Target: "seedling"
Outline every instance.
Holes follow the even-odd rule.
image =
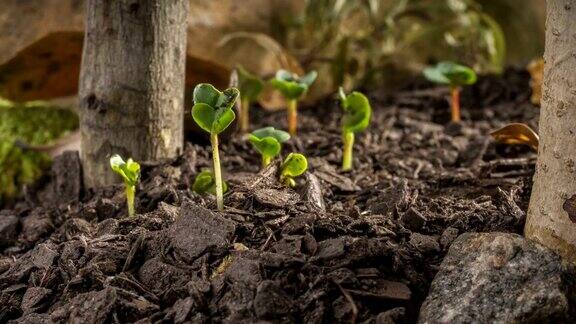
[[[280,170],[280,182],[289,187],[295,187],[296,183],[294,179],[295,178],[303,174],[307,170],[308,166],[307,160],[305,156],[301,154],[297,153],[290,153],[286,158],[282,164]]]
[[[276,74],[275,78],[271,80],[271,85],[280,92],[287,102],[288,118],[288,128],[290,135],[295,136],[297,132],[297,106],[298,100],[302,98],[307,92],[309,88],[316,79],[318,75],[316,71],[312,71],[302,77],[284,70],[279,70]]]
[[[203,83],[196,86],[193,95],[194,105],[192,108],[192,116],[195,122],[204,130],[209,133],[213,152],[213,167],[217,206],[218,210],[223,210],[223,185],[218,146],[218,135],[226,129],[235,119],[235,114],[232,108],[239,96],[239,90],[235,88],[231,88],[227,89],[222,92],[218,90],[212,85]]]
[[[353,146],[355,137],[355,133],[360,132],[367,128],[370,122],[371,114],[371,106],[367,97],[359,92],[353,92],[349,95],[345,95],[343,88],[340,88],[339,93],[341,101],[341,105],[345,112],[342,121],[343,142],[344,146],[342,164],[342,169],[345,171],[351,170],[353,161]]]
[[[278,130],[273,127],[266,127],[253,131],[249,136],[249,140],[257,151],[261,154],[262,158],[262,166],[263,168],[269,165],[272,160],[281,153],[282,143],[290,139],[290,135],[286,132],[281,130]]]
[[[241,130],[244,133],[249,132],[250,126],[250,105],[257,100],[264,87],[264,82],[258,77],[250,73],[242,67],[237,67],[238,84],[238,87],[240,92],[241,102],[240,114],[239,118]]]
[[[117,154],[110,157],[110,163],[112,170],[119,174],[122,178],[125,186],[126,199],[127,199],[128,216],[130,217],[134,215],[134,203],[136,187],[140,177],[140,165],[134,161],[130,158],[125,162],[122,157]]]
[[[490,134],[496,141],[504,144],[515,145],[526,145],[536,152],[538,151],[539,141],[539,136],[528,126],[524,124],[520,123],[512,123],[490,133]]]
[[[208,170],[204,170],[198,174],[193,184],[192,190],[199,194],[211,193],[210,194],[216,195],[216,184],[214,175],[212,171]],[[227,192],[228,188],[227,182],[223,181],[222,186],[223,193]]]
[[[472,68],[451,62],[439,62],[436,66],[427,68],[424,71],[424,76],[430,81],[439,84],[447,85],[450,87],[451,97],[451,120],[454,122],[461,122],[460,107],[460,92],[461,86],[474,84],[477,80],[476,74]]]

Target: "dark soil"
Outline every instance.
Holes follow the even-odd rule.
[[[236,134],[222,140],[221,154],[226,177],[231,189],[226,198],[226,213],[216,213],[212,196],[201,197],[188,189],[199,170],[211,167],[210,148],[189,143],[182,157],[160,164],[145,164],[137,197],[138,216],[127,218],[121,185],[87,192],[80,186],[81,171],[76,153],[69,153],[54,162],[52,175],[26,190],[25,197],[13,208],[0,211],[0,322],[37,323],[49,321],[79,323],[135,322],[251,323],[260,321],[318,323],[377,323],[414,322],[438,266],[452,241],[462,232],[499,231],[520,233],[525,219],[536,155],[526,147],[496,145],[487,134],[492,130],[510,122],[525,122],[536,129],[538,109],[529,103],[528,74],[510,70],[502,78],[486,77],[463,93],[463,124],[450,124],[446,90],[419,85],[390,97],[379,92],[370,93],[374,109],[372,128],[357,136],[353,172],[340,173],[341,143],[339,127],[340,110],[336,101],[328,100],[300,113],[300,135],[285,145],[284,152],[302,151],[309,157],[310,169],[295,191],[280,186],[276,179],[276,164],[257,175],[260,162],[249,143]],[[285,113],[256,113],[257,126],[285,124]]]

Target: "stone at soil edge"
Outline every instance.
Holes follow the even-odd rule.
[[[563,267],[559,257],[550,250],[515,234],[499,233],[467,233],[460,236],[454,241],[441,265],[438,273],[432,283],[429,295],[422,306],[418,323],[464,323],[477,322],[482,323],[501,322],[505,323],[570,322],[569,307],[569,299],[564,292],[574,291],[574,280],[565,280],[574,274],[574,268]]]

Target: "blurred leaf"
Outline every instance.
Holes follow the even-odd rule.
[[[340,91],[341,103],[345,113],[342,119],[342,127],[344,132],[350,132],[354,133],[359,132],[367,128],[370,122],[371,112],[371,107],[368,98],[363,94],[359,92],[353,92],[346,96],[341,87]]]
[[[539,141],[539,137],[530,127],[525,124],[519,123],[512,123],[501,128],[489,134],[498,142],[503,144],[516,145],[527,145],[531,147],[534,151],[538,151]]]
[[[41,146],[48,145],[56,139],[78,127],[78,119],[71,111],[63,109],[56,109],[45,103],[38,102],[23,104],[17,104],[1,99],[0,104],[0,206],[17,195],[24,184],[30,183],[37,179],[50,164],[50,160],[47,154],[42,151],[27,150],[15,145],[16,141],[27,143],[32,146]]]
[[[448,61],[440,62],[437,65],[424,69],[423,74],[430,81],[439,84],[454,86],[458,86],[474,84],[477,79],[476,73],[471,68]]]
[[[257,100],[261,93],[264,88],[264,81],[260,78],[252,74],[242,67],[237,67],[238,87],[241,96],[243,100],[247,100],[249,104]]]
[[[215,195],[216,191],[216,187],[213,172],[209,170],[204,170],[198,174],[193,184],[192,189],[195,192],[199,194],[210,193]],[[228,189],[227,183],[224,180],[222,184],[223,186],[223,193],[226,193]]]
[[[284,47],[271,37],[263,33],[243,32],[236,32],[225,35],[218,44],[218,47],[222,47],[231,46],[234,41],[244,43],[248,40],[253,42],[275,56],[277,60],[284,69],[290,70],[300,74],[302,73],[302,69],[299,63]]]
[[[301,175],[306,171],[308,167],[308,163],[306,157],[299,153],[290,153],[283,162],[280,168],[280,178],[281,182],[291,187],[295,187],[295,178]]]

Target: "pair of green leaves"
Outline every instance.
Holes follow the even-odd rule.
[[[211,134],[218,134],[224,131],[235,119],[235,114],[232,108],[240,94],[238,89],[234,88],[227,89],[222,92],[218,90],[212,85],[203,83],[196,86],[193,95],[194,105],[192,108],[192,116],[195,121],[202,129]]]
[[[300,98],[307,92],[309,88],[316,79],[318,75],[317,71],[312,71],[305,75],[301,77],[285,70],[279,70],[276,74],[274,79],[271,80],[271,83],[274,88],[281,92],[284,97],[289,100],[296,100]]]
[[[439,84],[449,85],[451,87],[474,84],[477,80],[477,76],[473,69],[466,66],[460,65],[453,62],[446,61],[438,63],[436,66],[426,68],[423,72],[424,76],[430,81]]]
[[[280,154],[281,150],[281,143],[282,143],[290,139],[290,135],[286,132],[281,130],[278,130],[273,127],[266,127],[253,131],[249,136],[249,140],[255,149],[257,151],[261,154],[264,160],[268,160],[272,159]]]
[[[307,160],[305,156],[299,153],[290,153],[286,158],[282,164],[280,168],[280,182],[290,187],[295,187],[296,183],[294,179],[295,178],[303,174],[307,170],[308,166]]]
[[[367,97],[363,94],[359,92],[353,92],[347,96],[342,88],[339,89],[339,94],[341,101],[341,105],[345,112],[342,121],[342,128],[344,133],[356,133],[362,131],[367,128],[370,122],[371,114],[372,111],[370,103]]]
[[[250,103],[255,102],[259,97],[261,93],[264,88],[264,81],[257,76],[252,74],[242,67],[240,66],[236,68],[238,79],[238,87],[243,101]]]
[[[125,162],[120,155],[116,154],[110,158],[110,165],[113,171],[114,171],[120,175],[127,186],[134,186],[138,183],[140,176],[140,165],[134,161],[130,158]]]
[[[197,175],[193,184],[192,189],[195,192],[199,194],[210,193],[214,195],[216,194],[216,184],[213,172],[209,170],[204,170]],[[227,182],[223,181],[222,183],[223,193],[227,192],[228,188]]]

